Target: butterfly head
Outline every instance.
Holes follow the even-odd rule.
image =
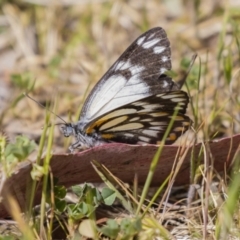
[[[63,125],[63,127],[62,125],[60,129],[64,136],[67,137],[71,136],[72,135],[76,135],[75,127],[74,124],[70,123],[67,123]]]
[[[60,130],[63,134],[65,137],[69,137],[73,135],[77,140],[76,142],[69,147],[70,152],[72,152],[77,148],[83,148],[84,144],[85,145],[83,140],[84,138],[79,129],[77,124],[69,123],[67,123],[62,126],[61,126]]]

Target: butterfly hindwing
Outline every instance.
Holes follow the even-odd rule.
[[[164,134],[176,111],[176,115],[169,135],[166,140],[166,144],[171,144],[190,127],[191,120],[185,114],[188,102],[188,97],[186,93],[182,91],[172,91],[174,92],[161,93],[132,103],[119,108],[107,114],[88,126],[85,131],[89,134],[94,133],[100,135],[105,142],[123,142],[131,144],[142,144],[140,143],[157,144],[162,140]]]

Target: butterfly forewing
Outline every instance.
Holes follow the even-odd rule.
[[[158,27],[150,30],[143,34],[132,43],[94,87],[84,104],[81,115],[81,121],[89,122],[117,108],[138,100],[151,96],[160,92],[167,92],[173,90],[178,90],[177,84],[164,74],[164,72],[171,69],[171,55],[170,44],[165,32],[162,28]]]
[[[156,144],[161,141],[167,128],[173,117],[175,114],[173,125],[169,134],[166,140],[166,144],[171,144],[190,127],[191,121],[185,114],[188,102],[188,97],[186,93],[182,91],[173,91],[171,92],[163,93],[142,99],[142,100],[133,102],[112,111],[88,126],[86,130],[87,134],[96,133],[103,138],[103,140],[107,142],[123,142],[133,144],[142,144],[140,143]]]

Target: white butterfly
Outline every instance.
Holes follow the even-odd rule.
[[[186,110],[189,100],[187,93],[181,91],[178,85],[169,77],[164,73],[171,69],[171,55],[170,44],[164,29],[157,27],[146,32],[137,38],[127,49],[112,66],[99,81],[91,91],[84,104],[78,122],[74,123],[65,124],[61,129],[65,137],[74,135],[77,141],[70,148],[71,151],[78,147],[83,148],[87,148],[111,142],[119,142],[133,144],[158,144],[161,140],[178,106],[178,111],[169,135],[166,140],[166,144],[171,144],[183,133],[190,127],[191,121],[189,117],[185,115]]]

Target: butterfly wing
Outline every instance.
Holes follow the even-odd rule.
[[[88,124],[86,131],[87,134],[97,134],[99,138],[106,142],[122,142],[132,144],[139,144],[143,143],[154,144],[158,144],[162,139],[175,112],[177,110],[170,133],[167,138],[165,144],[171,144],[190,127],[191,121],[188,116],[185,115],[186,110],[189,100],[188,95],[182,91],[173,91],[171,92],[162,93],[139,100],[126,105],[112,111],[97,120],[93,123]]]
[[[95,86],[86,100],[81,112],[80,119],[81,123],[88,123],[99,117],[104,115],[112,110],[131,103],[138,100],[154,95],[161,92],[168,92],[174,90],[178,90],[178,86],[171,78],[164,75],[164,72],[171,69],[171,55],[170,44],[165,32],[162,28],[158,27],[146,32],[136,39],[119,58],[106,73]]]

